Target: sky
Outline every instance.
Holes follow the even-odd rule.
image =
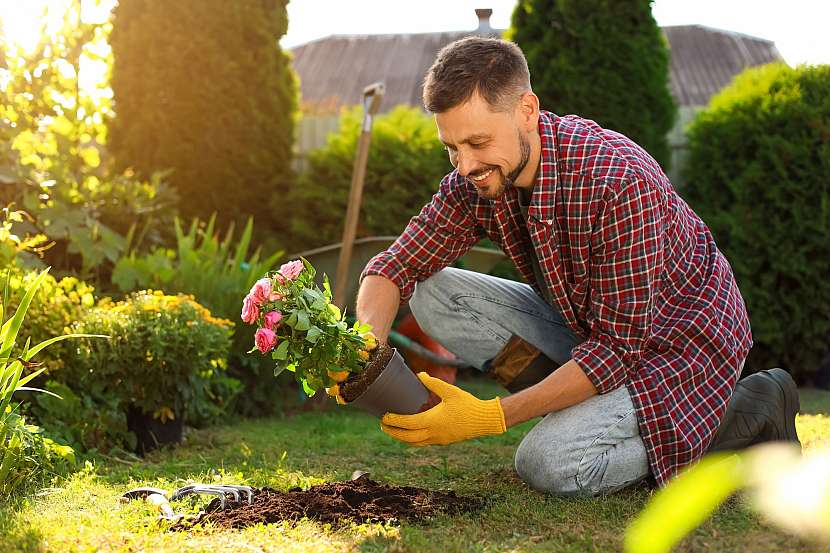
[[[279,44],[286,48],[334,34],[416,33],[475,29],[478,24],[474,8],[492,8],[491,26],[500,29],[507,28],[517,0],[415,0],[411,1],[393,0],[291,0],[288,5],[289,29]],[[789,65],[830,63],[830,33],[827,29],[830,18],[830,0],[654,0],[653,13],[660,26],[698,24],[756,36],[774,41],[783,58]]]
[[[286,48],[334,34],[414,33],[475,29],[478,23],[473,9],[492,8],[491,26],[502,29],[508,27],[517,0],[290,0],[288,5],[289,27],[280,44]],[[783,58],[791,65],[803,63],[830,63],[830,32],[825,31],[830,17],[830,0],[654,0],[653,13],[659,25],[699,24],[760,37],[774,41]],[[0,21],[8,38],[23,44],[33,43],[39,31],[38,18],[43,6],[48,4],[58,13],[67,0],[0,0]],[[85,20],[105,17],[114,0],[101,0],[98,9],[94,0],[84,0]]]

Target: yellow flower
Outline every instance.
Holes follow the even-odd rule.
[[[155,410],[153,414],[153,418],[161,419],[159,421],[163,424],[168,420],[174,420],[175,416],[172,410],[168,406],[164,406]]]
[[[367,332],[363,337],[364,338],[365,348],[366,351],[370,351],[374,350],[377,346],[377,339],[375,335],[371,332]]]
[[[337,403],[341,405],[346,404],[346,402],[340,393],[339,385],[335,384],[334,386],[325,389],[327,394],[335,398]]]
[[[369,351],[362,350],[358,350],[357,353],[358,353],[358,357],[363,361],[368,361],[370,356],[368,352]]]
[[[337,382],[341,382],[347,379],[349,375],[349,371],[344,370],[340,371],[332,371],[327,371],[328,376]]]

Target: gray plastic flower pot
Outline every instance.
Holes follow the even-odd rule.
[[[350,403],[363,409],[376,416],[381,417],[386,413],[411,414],[417,413],[429,397],[429,392],[417,377],[408,367],[397,349],[393,348],[393,355],[386,367],[363,393]]]

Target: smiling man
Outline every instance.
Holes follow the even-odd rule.
[[[657,162],[633,141],[588,119],[540,110],[522,51],[510,41],[474,37],[457,41],[441,50],[426,77],[423,97],[456,170],[445,176],[436,194],[387,250],[374,257],[363,271],[356,312],[359,319],[372,325],[379,339],[385,341],[400,303],[407,301],[424,331],[465,361],[500,380],[514,394],[484,401],[421,372],[419,379],[442,399],[440,404],[417,415],[385,414],[381,428],[392,437],[414,445],[447,444],[479,436],[500,434],[517,423],[544,416],[520,443],[514,461],[519,476],[535,489],[549,493],[591,495],[613,492],[651,476],[660,485],[708,451],[740,448],[767,440],[798,441],[793,420],[799,407],[795,384],[784,369],[761,371],[737,382],[752,341],[748,315],[728,261],[717,248],[709,229],[675,191]],[[448,267],[485,236],[506,252],[529,285]]]

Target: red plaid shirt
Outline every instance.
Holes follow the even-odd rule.
[[[527,227],[545,282],[535,282],[515,187],[496,200],[481,199],[471,183],[454,171],[443,178],[438,191],[391,246],[370,261],[361,276],[382,275],[398,285],[403,303],[411,296],[415,284],[454,262],[482,238],[488,237],[503,250],[538,293],[546,286],[569,327],[585,341],[573,348],[572,356],[601,394],[626,385],[633,399],[652,472],[660,485],[706,452],[739,376],[739,366],[753,345],[747,311],[728,261],[717,248],[709,229],[676,192],[658,164],[634,142],[587,119],[544,112],[540,113],[541,163],[528,214]]]

